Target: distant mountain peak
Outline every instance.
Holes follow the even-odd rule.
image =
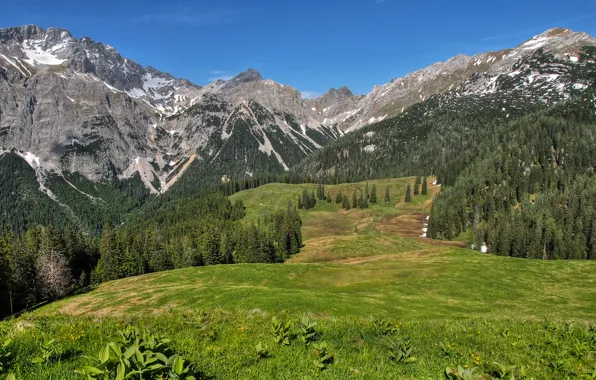
[[[322,98],[330,100],[340,100],[350,98],[355,96],[347,86],[343,86],[337,89],[333,88],[332,88],[325,93],[321,98]]]
[[[258,71],[253,68],[249,68],[249,69],[245,71],[240,73],[232,79],[231,78],[230,82],[243,83],[251,82],[262,81],[263,79],[261,75]]]

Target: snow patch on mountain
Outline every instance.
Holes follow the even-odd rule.
[[[40,157],[37,156],[30,152],[26,152],[22,153],[20,151],[16,151],[16,154],[23,158],[33,169],[36,169],[41,167],[41,161]]]

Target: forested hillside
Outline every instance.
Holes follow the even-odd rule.
[[[470,239],[475,247],[487,246],[489,252],[520,257],[548,259],[596,259],[596,178],[593,173],[596,166],[596,108],[594,92],[590,91],[579,98],[551,109],[526,116],[517,121],[503,124],[495,131],[491,139],[479,143],[479,156],[458,177],[453,186],[444,189],[433,205],[429,227],[429,237],[451,239],[466,231],[472,232]]]
[[[479,143],[493,138],[501,124],[565,101],[566,97],[561,91],[564,86],[553,88],[548,79],[562,77],[567,78],[572,96],[579,96],[582,90],[596,79],[596,49],[587,47],[582,49],[581,60],[578,64],[567,62],[541,50],[519,62],[514,68],[518,71],[493,79],[499,90],[487,89],[480,94],[469,90],[477,84],[478,76],[473,76],[461,85],[448,92],[434,96],[405,110],[398,116],[348,134],[336,141],[330,143],[322,150],[315,152],[300,163],[290,175],[292,181],[301,181],[306,178],[335,183],[358,181],[374,178],[384,178],[430,174],[435,174],[444,185],[453,185],[458,174],[472,162],[481,152]],[[540,75],[547,77],[539,81],[535,78]]]
[[[132,224],[115,227],[109,220],[102,227],[101,237],[94,237],[69,226],[64,232],[54,227],[31,226],[23,236],[8,230],[0,234],[0,317],[22,310],[43,301],[54,300],[85,286],[115,279],[171,269],[208,265],[242,263],[280,263],[299,252],[302,242],[300,229],[301,221],[295,206],[289,203],[286,209],[276,211],[257,220],[243,221],[245,211],[241,200],[233,204],[219,192],[206,192],[162,203],[140,213]]]
[[[119,224],[123,222],[129,212],[141,206],[150,198],[148,190],[144,187],[137,175],[131,179],[121,180],[115,178],[109,181],[94,183],[77,174],[62,173],[60,176],[56,173],[43,174],[37,173],[25,160],[13,153],[6,153],[0,156],[0,203],[0,229],[9,228],[20,234],[37,225],[51,225],[60,230],[66,230],[71,224],[89,234],[96,235],[100,233],[105,220],[111,220]]]

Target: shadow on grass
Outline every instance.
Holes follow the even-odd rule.
[[[96,289],[99,285],[90,285],[82,288],[76,289],[71,292],[66,296],[61,298],[55,299],[46,300],[17,312],[6,316],[0,319],[1,320],[7,320],[13,318],[17,318],[22,315],[26,313],[32,312],[50,303],[60,300],[71,298],[71,297],[88,293]]]

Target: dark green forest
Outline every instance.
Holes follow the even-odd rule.
[[[545,111],[529,115],[515,122],[505,123],[488,139],[480,143],[480,154],[457,178],[454,185],[445,187],[433,204],[429,226],[429,237],[451,239],[466,231],[471,232],[469,239],[471,244],[476,247],[486,244],[489,252],[509,256],[548,259],[596,259],[596,178],[593,173],[596,166],[596,122],[594,92],[587,92],[583,97]]]
[[[34,306],[42,302],[57,299],[87,286],[110,280],[165,270],[195,266],[240,263],[279,263],[298,253],[302,244],[301,221],[295,206],[291,204],[285,209],[264,216],[256,222],[246,222],[241,219],[246,215],[242,202],[231,203],[228,198],[217,192],[178,199],[140,214],[135,225],[122,225],[117,228],[109,221],[104,224],[100,236],[93,236],[71,227],[63,231],[54,227],[31,226],[24,234],[19,235],[10,229],[0,234],[0,316],[5,316]]]

